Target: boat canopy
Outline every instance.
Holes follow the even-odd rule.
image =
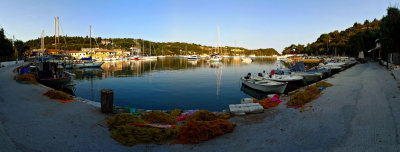
[[[51,57],[39,58],[39,61],[43,61],[43,62],[48,60],[51,59],[55,59],[57,57],[49,56]]]
[[[92,56],[88,57],[90,58],[81,58],[81,60],[92,60]]]
[[[300,61],[302,62],[297,62],[294,66],[290,68],[290,71],[306,71],[305,67],[304,62]]]

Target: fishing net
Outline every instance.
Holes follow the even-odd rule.
[[[236,125],[226,120],[230,118],[230,116],[226,114],[220,113],[216,114],[205,110],[200,110],[188,116],[187,117],[184,124],[181,127],[180,133],[178,138],[177,143],[189,144],[198,143],[201,141],[205,141],[216,137],[224,134],[232,132],[235,126]]]
[[[144,120],[136,116],[126,113],[121,113],[123,114],[118,114],[113,117],[108,118],[107,126],[108,126],[111,132],[111,137],[124,145],[131,146],[137,144],[148,143],[152,143],[161,144],[171,140],[172,139],[177,139],[179,131],[179,127],[171,128],[165,128],[145,127],[133,125],[131,124],[142,124],[146,123]]]
[[[265,109],[266,109],[278,106],[281,101],[280,100],[272,101],[272,99],[267,97],[268,98],[260,99],[262,100],[253,99],[253,103],[258,103]]]
[[[147,113],[142,116],[142,119],[146,121],[148,121],[152,123],[169,124],[176,124],[176,120],[175,122],[176,117],[172,116],[169,114],[159,111],[153,111],[148,113]]]
[[[69,95],[61,91],[54,90],[50,90],[42,94],[49,97],[53,99],[56,99],[65,100],[63,101],[68,100],[72,100],[73,98],[69,96]]]
[[[171,111],[170,115],[176,118],[180,116],[182,114],[182,110],[179,109],[175,109]]]
[[[317,86],[313,85],[311,86],[306,87],[306,89],[305,90],[311,93],[317,95],[315,94],[320,94],[321,92],[321,91]]]
[[[316,85],[317,87],[321,87],[325,88],[333,86],[333,84],[323,81],[319,81],[321,82],[317,82]]]
[[[36,82],[36,75],[33,73],[25,73],[17,77],[17,81],[24,82]]]
[[[193,144],[208,140],[224,134],[232,132],[235,126],[235,124],[223,119],[217,119],[210,121],[198,121],[191,119],[193,120],[187,120],[181,127],[180,133],[178,137],[177,143],[188,144]]]
[[[229,119],[230,117],[230,116],[226,114],[220,113],[215,114],[215,113],[204,110],[199,110],[201,111],[198,111],[186,117],[186,121],[192,120],[197,121],[212,121],[218,119]]]

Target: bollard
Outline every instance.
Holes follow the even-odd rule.
[[[113,90],[109,89],[102,89],[101,92],[101,111],[104,113],[113,113]]]

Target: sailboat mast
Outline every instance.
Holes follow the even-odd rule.
[[[55,31],[55,37],[54,35],[55,41],[55,49],[57,49],[57,34],[56,36],[57,32],[57,26],[56,17],[54,17]]]
[[[90,53],[92,54],[91,40],[91,24],[89,28],[90,32]]]
[[[59,35],[59,18],[57,15],[57,38],[58,44],[60,44]]]
[[[217,50],[219,53],[220,55],[221,53],[221,51],[219,47],[220,47],[220,35],[219,28],[219,24],[217,24],[217,39],[218,37],[217,46]]]

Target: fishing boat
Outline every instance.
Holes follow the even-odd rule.
[[[72,78],[66,71],[65,73],[65,68],[60,64],[48,62],[41,62],[39,66],[35,69],[36,71],[37,77],[37,81],[47,86],[53,87],[57,87],[57,88],[66,84],[70,82]]]
[[[295,75],[280,75],[272,74],[274,75],[269,75],[263,76],[264,79],[269,80],[281,82],[294,82],[303,81],[303,76]]]
[[[252,77],[250,73],[248,75],[240,78],[242,82],[242,84],[251,88],[257,90],[265,92],[274,93],[280,93],[280,94],[284,92],[287,85],[287,83],[285,82],[276,82],[278,81],[267,80],[261,77]]]
[[[223,57],[222,59],[222,56],[220,56],[217,54],[212,54],[214,55],[210,55],[210,61],[213,62],[218,62],[222,61]]]
[[[83,58],[78,61],[75,61],[75,63],[73,65],[74,68],[88,68],[97,67],[101,67],[101,65],[105,62],[97,62],[93,61],[91,56],[88,58]]]
[[[196,55],[191,55],[193,56],[188,57],[188,60],[196,60],[201,58]]]

